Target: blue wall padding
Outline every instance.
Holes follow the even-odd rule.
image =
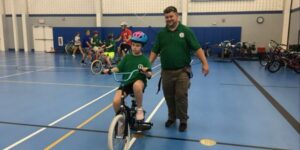
[[[234,39],[236,43],[237,42],[241,40],[241,27],[191,27],[201,45],[204,45],[204,43],[209,42],[212,44],[217,44],[225,40],[229,40]],[[68,43],[69,41],[73,40],[76,33],[79,32],[81,33],[81,38],[82,40],[85,34],[85,30],[98,31],[100,34],[102,40],[105,41],[109,33],[114,33],[115,37],[115,38],[120,35],[121,29],[120,27],[54,27],[53,30],[54,47],[57,53],[58,52],[64,52],[64,46],[58,46],[58,37],[61,36],[63,37],[64,45]],[[148,26],[150,27],[134,27],[130,28],[133,32],[137,31],[141,31],[145,32],[148,36],[149,40],[144,49],[146,53],[150,52],[151,49],[154,44],[156,35],[162,29],[157,27],[152,27]],[[116,44],[119,45],[119,43]]]

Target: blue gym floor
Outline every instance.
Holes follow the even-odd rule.
[[[208,149],[217,150],[247,150],[270,149],[283,149],[300,150],[299,126],[300,118],[300,75],[288,69],[284,69],[274,74],[268,72],[255,61],[236,61],[267,93],[271,95],[286,112],[285,115],[273,105],[268,99],[233,62],[219,62],[209,61],[210,69],[210,75],[205,77],[200,73],[201,67],[199,60],[195,60],[192,64],[194,75],[189,93],[189,119],[187,132],[182,133],[178,131],[178,123],[170,128],[165,128],[164,123],[167,118],[167,110],[162,93],[156,94],[160,71],[158,59],[152,67],[159,66],[154,70],[155,76],[150,80],[144,95],[144,107],[147,112],[146,117],[154,123],[153,128],[142,136],[132,140],[131,149],[160,150],[170,149],[175,150],[204,150]],[[28,53],[0,52],[0,149],[15,149],[26,150],[50,148],[55,149],[90,150],[107,149],[107,131],[114,113],[111,106],[114,91],[119,84],[114,82],[112,75],[93,75],[87,66],[81,66],[79,55],[75,58],[62,54],[40,53]],[[213,139],[218,143],[214,146],[208,147],[198,143],[202,139]],[[288,120],[286,114],[290,115],[294,122]],[[79,130],[71,130],[75,128]]]

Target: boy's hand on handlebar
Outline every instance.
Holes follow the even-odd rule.
[[[150,69],[146,67],[141,67],[140,69],[139,67],[139,72],[147,76],[148,79],[150,79],[152,75],[152,73],[151,69]]]
[[[140,69],[139,67],[139,72],[142,73],[146,73],[152,70],[148,69],[150,68],[145,67],[141,67]]]

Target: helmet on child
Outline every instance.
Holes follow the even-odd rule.
[[[93,47],[93,51],[99,51],[99,47],[95,46]]]
[[[99,34],[99,32],[98,31],[94,31],[93,34],[96,35],[94,34]]]
[[[120,26],[127,26],[128,25],[127,22],[123,21],[124,22],[121,22]]]
[[[134,32],[132,35],[131,40],[132,42],[141,43],[143,46],[147,43],[148,39],[147,35],[143,32],[141,31],[136,31],[138,32]]]

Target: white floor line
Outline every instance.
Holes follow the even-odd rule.
[[[166,99],[164,98],[163,97],[155,108],[151,113],[147,119],[146,118],[146,122],[150,122],[153,117],[164,101]],[[133,137],[130,141],[129,148],[130,149],[132,145],[133,145],[136,140],[135,136],[134,139]]]
[[[86,104],[80,107],[64,116],[49,124],[48,125],[48,126],[52,126],[69,117],[79,111],[92,104],[96,102],[102,98],[115,91],[118,88],[114,88],[114,89],[93,100]],[[14,143],[3,149],[5,150],[9,150],[26,141],[36,135],[42,132],[48,128],[42,128],[38,130],[25,137]]]
[[[84,69],[82,70],[87,69],[91,69],[88,67],[89,68],[85,67],[72,67],[66,66],[62,67],[56,66],[34,66],[28,65],[24,66],[20,65],[0,65],[0,67],[15,67],[16,69],[17,71],[17,69],[26,68],[40,68],[49,67],[53,67],[55,70],[55,68],[64,69]]]
[[[54,85],[69,86],[84,87],[88,87],[103,88],[114,88],[117,86],[113,86],[97,85],[81,84],[64,83],[60,83],[44,82],[37,82],[25,81],[21,81],[5,80],[0,80],[0,82],[9,83],[14,83],[27,84],[31,84],[46,85]]]
[[[43,71],[53,69],[53,67],[49,67],[47,68],[41,69],[33,71],[28,71],[20,73],[13,74],[5,76],[0,77],[0,79],[9,77],[23,75],[23,74],[27,74],[35,72]]]
[[[48,125],[48,126],[52,126],[67,118],[72,115],[88,106],[92,104],[109,94],[118,89],[118,87],[116,87],[116,88],[108,92],[97,98],[82,106],[73,111],[66,115],[49,124]],[[38,130],[25,137],[10,145],[3,149],[4,150],[9,150],[26,141],[31,138],[47,129],[48,128],[42,128]],[[164,97],[158,105],[160,106],[164,99]],[[153,77],[157,75],[160,72],[157,72]],[[160,108],[156,106],[155,110],[157,111],[158,108]],[[160,64],[156,66],[154,67],[160,66]],[[153,113],[155,111],[151,112]],[[154,113],[152,116],[153,117]],[[132,143],[134,143],[133,141]],[[151,117],[151,114],[150,115]]]

